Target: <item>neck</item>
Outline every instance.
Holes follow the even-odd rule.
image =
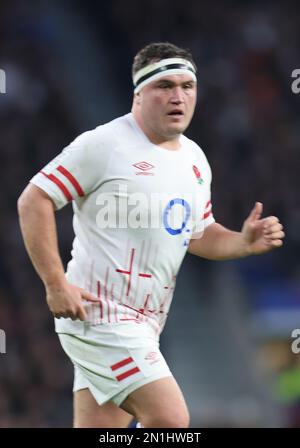
[[[181,134],[176,134],[175,136],[171,137],[167,137],[161,136],[152,131],[151,129],[146,127],[143,121],[139,115],[135,112],[135,108],[133,108],[132,111],[134,117],[138,125],[146,136],[150,141],[153,144],[169,150],[176,150],[180,149],[181,145],[180,142],[180,138]]]

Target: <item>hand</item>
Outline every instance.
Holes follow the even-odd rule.
[[[245,221],[242,230],[242,236],[246,245],[246,252],[252,255],[261,254],[282,246],[285,233],[282,231],[283,227],[278,218],[274,216],[267,217],[267,218],[260,219],[262,214],[263,206],[261,202],[256,202],[254,207]]]
[[[81,288],[70,284],[66,281],[65,283],[46,286],[47,300],[48,305],[50,310],[56,318],[70,318],[73,320],[79,319],[83,321],[87,319],[87,314],[84,308],[83,300],[90,302],[94,302],[99,303],[99,300],[90,293]]]

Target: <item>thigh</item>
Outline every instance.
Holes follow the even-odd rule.
[[[145,427],[188,427],[189,423],[189,415],[186,403],[183,395],[174,377],[170,377],[162,378],[147,384],[132,392],[124,401],[121,406],[125,411],[130,413],[135,416],[138,421]]]
[[[88,389],[81,389],[81,390],[74,392],[74,428],[127,428],[133,419],[133,416],[117,406],[113,402],[109,401],[102,405],[98,404]]]

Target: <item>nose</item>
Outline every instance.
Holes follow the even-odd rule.
[[[172,93],[171,102],[174,104],[179,104],[183,103],[184,99],[183,98],[183,91],[181,87],[179,86],[177,86],[172,89]]]

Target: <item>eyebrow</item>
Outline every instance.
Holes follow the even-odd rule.
[[[193,80],[192,79],[179,82],[180,83],[174,82],[174,81],[167,78],[162,78],[155,81],[155,85],[158,85],[160,83],[164,83],[172,85],[177,85],[190,84],[194,85],[197,83]]]

